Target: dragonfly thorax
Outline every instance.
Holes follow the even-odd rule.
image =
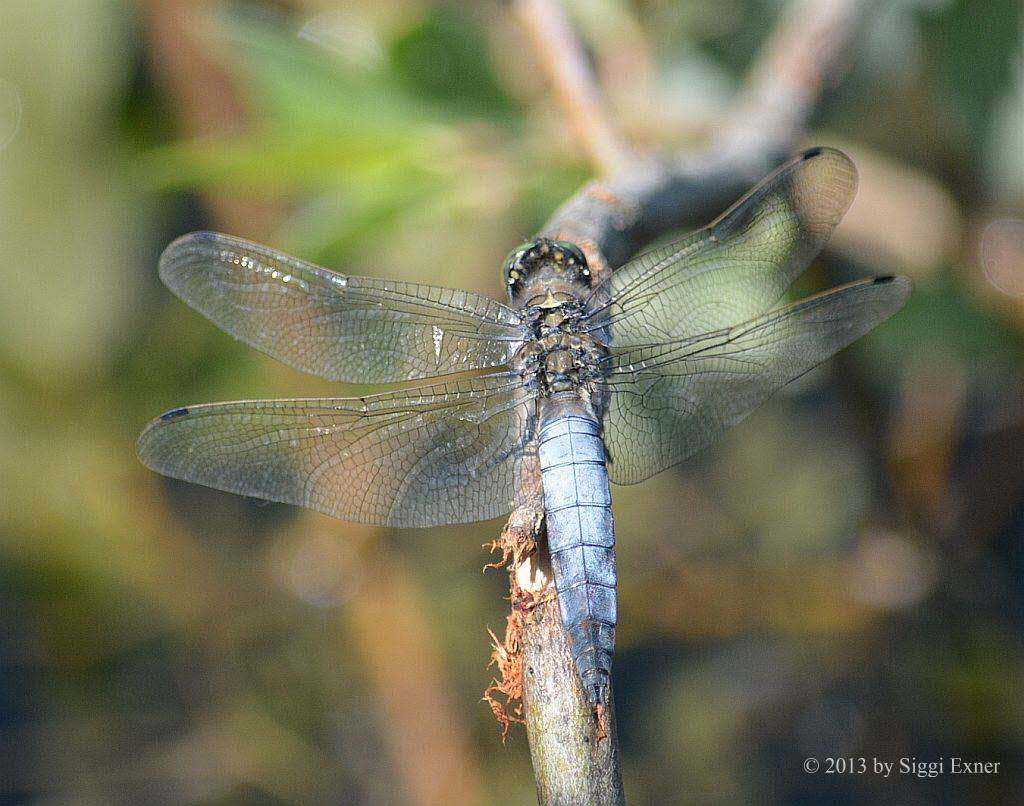
[[[546,395],[552,395],[559,392],[580,392],[589,391],[589,385],[601,377],[600,364],[606,353],[604,347],[591,336],[557,329],[525,342],[513,359],[511,365],[523,378],[527,385]]]

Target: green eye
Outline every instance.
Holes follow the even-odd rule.
[[[566,263],[573,265],[579,265],[586,269],[587,265],[587,260],[581,249],[575,243],[559,240],[551,242],[553,246],[563,252]]]
[[[507,273],[531,248],[535,246],[535,242],[527,242],[519,245],[508,254],[504,262],[504,266]]]

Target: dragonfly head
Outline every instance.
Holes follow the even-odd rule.
[[[539,238],[519,246],[509,254],[504,265],[504,276],[510,300],[514,302],[521,301],[530,295],[531,287],[543,296],[543,288],[569,292],[578,290],[580,286],[589,288],[591,274],[585,257],[579,247],[567,241]]]

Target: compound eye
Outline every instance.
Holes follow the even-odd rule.
[[[562,241],[558,242],[559,247],[565,254],[567,260],[578,264],[586,265],[586,258],[578,246],[570,242]]]
[[[577,262],[581,264],[585,267],[587,263],[586,259],[582,251],[574,244],[570,244],[568,249]]]
[[[579,277],[585,279],[589,279],[591,275],[585,256],[580,248],[574,244],[567,242],[560,242],[560,246],[566,254],[566,261],[568,265],[576,268]]]
[[[520,293],[524,278],[524,273],[520,266],[520,262],[522,255],[518,252],[513,252],[506,264],[506,270],[505,279],[508,292],[510,299],[514,299]]]

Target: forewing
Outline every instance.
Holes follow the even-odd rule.
[[[712,332],[744,322],[773,308],[823,245],[850,204],[856,191],[857,173],[851,161],[837,149],[811,149],[770,175],[712,224],[678,242],[637,257],[613,273],[591,298],[590,331],[608,327],[612,343],[623,348]]]
[[[306,507],[346,520],[402,527],[422,527],[487,519],[507,513],[517,500],[517,474],[531,435],[535,403],[515,378],[502,374],[359,398],[249,401],[201,405],[173,410],[150,423],[136,446],[142,462],[159,473],[232,492]]]
[[[863,281],[835,289],[769,313],[733,328],[659,345],[613,350],[607,362],[607,374],[598,389],[609,396],[604,429],[611,479],[621,484],[637,483],[682,460],[706,446],[728,427],[739,422],[782,386],[801,375],[886,320],[902,307],[910,291],[910,283],[900,276]]]
[[[300,370],[332,380],[362,383],[396,382],[500,366],[508,360],[521,337],[517,313],[498,302],[470,292],[412,283],[343,275],[239,238],[211,232],[198,232],[181,237],[168,246],[160,260],[160,277],[175,294],[233,336]]]

